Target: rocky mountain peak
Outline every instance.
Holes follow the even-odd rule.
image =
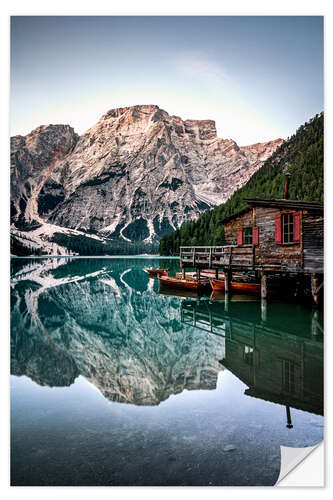
[[[93,234],[98,238],[103,238],[148,243],[157,242],[161,236],[175,229],[188,220],[197,218],[202,212],[227,200],[235,190],[244,185],[281,143],[282,139],[240,148],[233,139],[221,139],[217,137],[215,122],[211,120],[183,120],[179,117],[170,115],[155,105],[139,105],[109,110],[100,120],[79,138],[69,125],[51,125],[38,127],[25,137],[19,136],[12,138],[12,221],[17,230],[34,220],[40,224]],[[30,239],[35,236],[30,227]]]

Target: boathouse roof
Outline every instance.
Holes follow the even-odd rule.
[[[313,201],[290,200],[288,199],[271,199],[249,198],[244,198],[245,202],[252,206],[262,206],[282,208],[299,209],[309,210],[314,211],[323,212],[323,204],[319,202]]]
[[[249,206],[241,210],[236,213],[225,218],[220,222],[225,223],[246,213],[251,210],[255,206],[274,207],[284,209],[308,210],[320,213],[323,213],[323,204],[319,202],[311,201],[306,201],[283,199],[271,199],[249,198],[244,198],[244,200]]]

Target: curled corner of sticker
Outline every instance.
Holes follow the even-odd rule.
[[[276,485],[277,485],[294,469],[322,443],[318,443],[317,445],[308,447],[300,448],[280,446],[281,454],[281,462],[280,473]]]

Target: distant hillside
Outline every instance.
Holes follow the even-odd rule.
[[[300,127],[294,135],[284,142],[242,188],[236,191],[227,202],[210,211],[206,212],[196,221],[191,221],[182,225],[180,229],[163,237],[160,242],[160,255],[178,254],[180,246],[189,245],[218,245],[223,243],[224,237],[223,226],[220,221],[224,218],[237,212],[247,205],[242,199],[249,197],[276,198],[283,198],[284,192],[284,178],[287,171],[291,174],[289,193],[289,199],[323,201],[323,191],[324,130],[324,116],[322,112]]]

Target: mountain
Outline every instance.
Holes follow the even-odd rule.
[[[247,205],[243,198],[284,198],[284,181],[286,172],[290,172],[289,198],[294,200],[315,201],[323,201],[324,195],[323,175],[324,155],[324,116],[322,112],[300,127],[295,134],[282,144],[242,188],[237,190],[227,202],[203,214],[198,220],[185,224],[178,230],[162,238],[160,245],[160,251],[161,255],[179,254],[179,246],[194,245],[223,245],[223,227],[221,220],[239,211]]]
[[[235,190],[244,185],[282,143],[281,139],[240,148],[233,139],[218,139],[214,122],[210,120],[185,120],[171,115],[154,105],[141,105],[110,110],[91,128],[80,137],[67,125],[52,125],[39,127],[26,136],[16,136],[11,139],[11,212],[13,253],[66,253],[70,250],[75,253],[111,253],[117,246],[123,249],[126,243],[129,252],[141,245],[152,248],[162,236],[180,227],[184,222],[197,219],[202,213],[227,200]]]

